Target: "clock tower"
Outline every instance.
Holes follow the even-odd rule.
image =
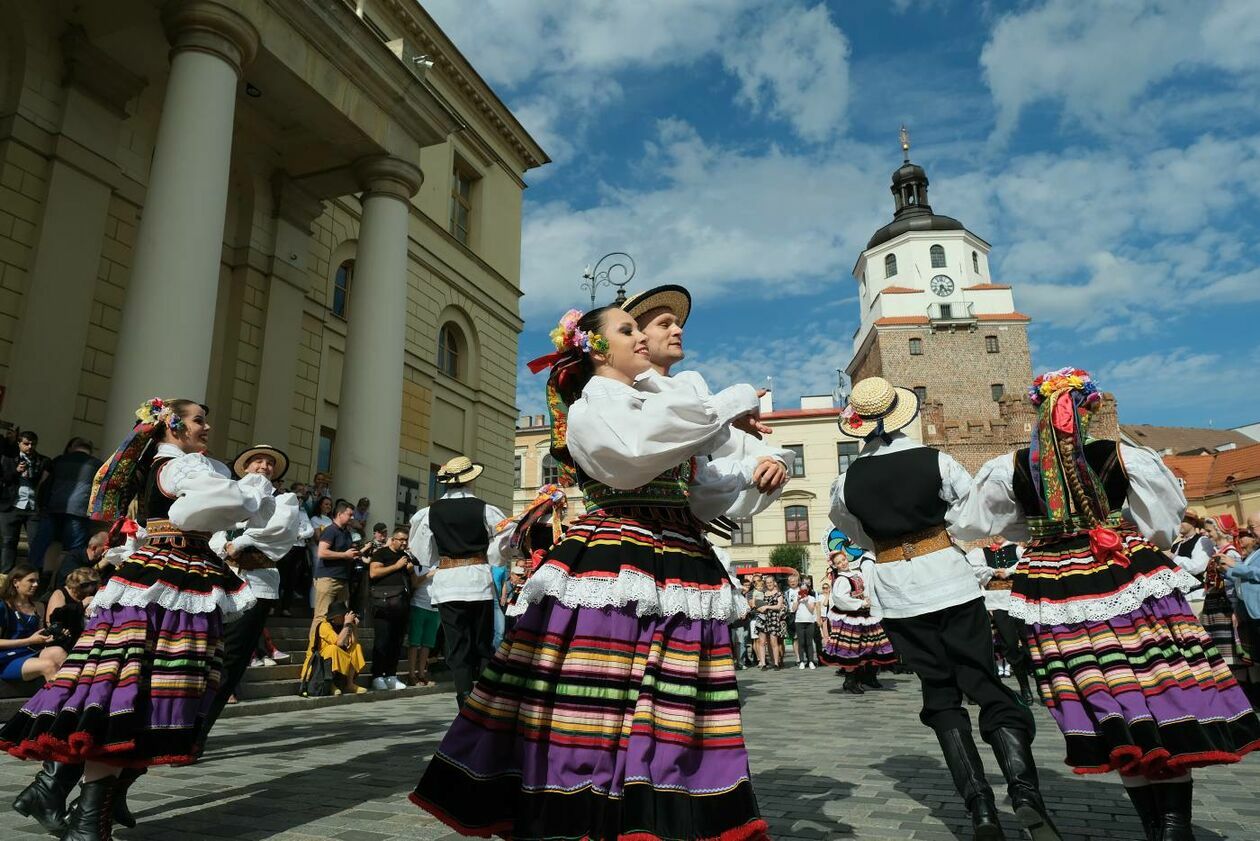
[[[989,244],[953,218],[935,213],[928,201],[929,180],[924,169],[909,160],[909,134],[902,128],[903,164],[892,174],[893,219],[874,233],[852,271],[860,292],[861,324],[854,340],[854,355],[846,370],[853,381],[878,375],[918,393],[924,405],[923,422],[979,431],[1007,423],[1010,407],[1003,409],[1004,397],[1021,400],[1032,378],[1027,331],[1030,318],[1016,310],[1010,285],[994,282],[989,271]],[[925,441],[944,431],[924,429]]]

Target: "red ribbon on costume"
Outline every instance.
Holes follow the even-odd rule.
[[[1130,560],[1125,549],[1122,537],[1114,530],[1101,526],[1097,526],[1089,531],[1089,537],[1091,553],[1098,560],[1106,562],[1114,561],[1117,565],[1127,568],[1130,564]]]
[[[526,364],[532,374],[536,374],[545,369],[553,366],[567,356],[569,351],[558,351],[530,361]]]
[[[1063,391],[1054,404],[1051,415],[1052,425],[1060,432],[1070,435],[1076,432],[1076,416],[1071,391]]]

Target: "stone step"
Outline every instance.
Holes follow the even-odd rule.
[[[241,701],[224,709],[222,718],[232,718],[283,712],[300,712],[332,706],[356,703],[371,703],[402,700],[433,694],[451,694],[451,717],[455,715],[453,684],[440,681],[428,687],[411,687],[395,691],[381,691],[315,698],[304,698],[296,695],[295,681],[288,684],[293,691],[285,694]]]
[[[297,696],[299,689],[298,673],[290,677],[284,677],[268,675],[265,679],[245,681],[238,687],[237,696],[241,701],[290,695]],[[371,682],[370,667],[356,677],[356,681],[360,686],[369,687]],[[397,673],[400,680],[406,678],[406,664],[402,663]],[[269,671],[279,667],[271,667]]]

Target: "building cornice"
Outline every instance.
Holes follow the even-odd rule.
[[[390,11],[406,26],[408,36],[415,38],[434,65],[459,92],[472,103],[478,112],[519,156],[526,170],[538,167],[550,162],[550,158],[442,30],[436,22],[421,5],[413,0],[382,0],[382,6]]]

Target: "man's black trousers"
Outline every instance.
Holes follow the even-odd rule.
[[[493,600],[445,602],[437,605],[444,638],[444,654],[448,667],[451,671],[457,695],[461,704],[464,698],[471,693],[474,683],[493,654]]]
[[[970,719],[964,707],[964,695],[980,705],[979,727],[983,737],[998,728],[1009,727],[1023,730],[1031,736],[1036,731],[1032,715],[997,676],[989,617],[981,597],[972,601],[915,617],[898,619],[884,618],[883,624],[897,653],[920,679],[923,698],[921,722],[938,733],[958,729],[970,732]]]

